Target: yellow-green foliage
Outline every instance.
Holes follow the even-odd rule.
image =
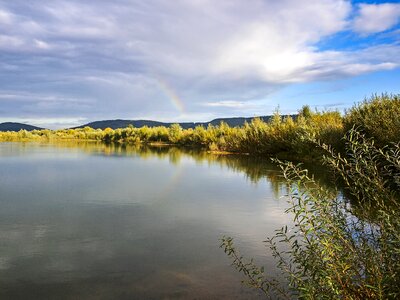
[[[366,134],[368,137],[372,137],[379,146],[383,146],[393,142],[400,142],[400,95],[395,95],[383,94],[381,95],[374,95],[370,98],[365,100],[361,103],[356,105],[347,112],[344,121],[346,129],[348,130],[354,126],[359,130]]]
[[[102,141],[108,143],[144,144],[155,143],[162,143],[220,151],[239,153],[247,153],[261,155],[278,156],[286,158],[297,158],[303,160],[313,160],[321,157],[321,153],[309,141],[311,137],[318,140],[322,143],[329,144],[339,151],[343,149],[342,138],[345,132],[353,126],[357,127],[368,137],[373,137],[377,144],[382,146],[392,142],[400,142],[400,96],[385,95],[379,96],[374,96],[349,110],[343,118],[338,111],[316,112],[312,111],[309,106],[304,106],[299,112],[298,116],[293,119],[290,117],[282,118],[277,111],[271,120],[267,123],[257,118],[241,127],[229,127],[226,123],[222,123],[218,126],[209,125],[208,127],[198,126],[193,129],[182,129],[178,123],[168,127],[146,127],[137,128],[131,127],[114,130],[110,128],[96,130],[86,127],[82,129],[48,130],[37,130],[29,132],[23,130],[19,132],[0,132],[0,141],[56,140],[61,140],[65,139]]]
[[[107,128],[103,130],[86,127],[81,129],[49,130],[37,130],[30,132],[23,130],[19,132],[0,132],[0,141],[56,140],[79,140],[102,141],[108,143],[124,143],[128,144],[151,143],[164,143],[208,149],[218,151],[272,155],[278,155],[284,153],[294,155],[311,152],[306,137],[310,135],[315,136],[323,141],[332,143],[342,128],[341,116],[337,112],[310,113],[305,117],[301,116],[294,120],[290,117],[283,119],[277,112],[269,123],[264,122],[260,119],[256,118],[242,127],[230,127],[225,122],[217,126],[210,125],[206,128],[199,126],[193,129],[183,130],[179,124],[174,124],[170,127],[155,127],[151,128],[146,126],[139,128],[130,127],[121,129],[115,129]]]
[[[236,128],[229,132],[224,137],[224,143],[217,143],[217,146],[222,150],[234,152],[241,152],[272,155],[285,153],[294,155],[299,154],[310,153],[314,147],[307,142],[310,135],[325,143],[329,143],[334,145],[339,144],[340,139],[343,134],[343,129],[342,118],[338,112],[325,112],[321,113],[311,113],[304,118],[301,114],[295,121],[290,117],[283,118],[276,113],[268,124],[259,119],[253,119],[251,123],[247,123],[241,128]]]
[[[25,130],[21,130],[18,132],[0,132],[0,141],[6,142],[17,141],[25,141],[41,139],[44,135],[44,131],[40,131],[36,130],[30,132]]]
[[[105,134],[106,130],[97,129],[97,130],[87,127],[81,129],[73,129],[51,130],[35,130],[31,131],[21,130],[18,132],[0,132],[0,141],[27,141],[34,140],[38,141],[55,140],[92,140],[103,141]]]
[[[169,133],[169,141],[172,143],[179,143],[180,141],[183,137],[184,136],[182,127],[178,124],[173,124],[169,129],[168,135]]]

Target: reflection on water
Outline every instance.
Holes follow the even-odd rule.
[[[205,152],[185,151],[169,147],[127,147],[90,143],[25,144],[21,143],[1,143],[0,149],[0,299],[208,299],[257,299],[261,295],[240,286],[240,275],[230,267],[230,262],[219,247],[219,238],[224,234],[236,237],[237,246],[247,255],[254,257],[273,273],[274,262],[268,255],[261,241],[275,229],[290,221],[283,212],[287,203],[279,197],[286,192],[278,168],[264,159],[253,159],[247,156],[212,155]]]

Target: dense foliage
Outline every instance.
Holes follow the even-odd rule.
[[[391,142],[400,142],[400,95],[394,95],[382,94],[381,96],[375,95],[370,98],[365,100],[361,103],[356,105],[347,112],[344,119],[345,129],[348,130],[356,126],[358,130],[366,134],[367,136],[372,137],[379,146],[384,146]]]
[[[193,129],[183,129],[177,124],[167,127],[146,127],[137,128],[131,127],[115,130],[108,128],[103,130],[86,127],[82,129],[44,130],[36,130],[30,131],[22,130],[18,132],[0,132],[0,141],[60,140],[87,140],[102,141],[107,143],[144,144],[153,144],[157,143],[172,144],[188,147],[193,147],[222,152],[247,153],[261,155],[273,155],[283,157],[301,157],[305,160],[320,156],[313,152],[306,137],[311,136],[331,144],[338,144],[343,130],[342,118],[338,112],[311,112],[305,115],[301,113],[295,120],[290,117],[283,118],[277,114],[267,123],[257,118],[241,127],[230,127],[223,122],[218,126],[210,125],[206,128],[199,126]]]
[[[350,203],[339,194],[327,190],[314,181],[307,171],[291,163],[280,163],[290,191],[289,198],[290,208],[286,211],[293,216],[294,226],[278,229],[275,235],[266,241],[286,281],[278,280],[264,274],[264,269],[257,266],[251,261],[246,261],[234,247],[232,238],[224,237],[221,246],[233,260],[233,265],[247,276],[246,284],[261,290],[270,298],[295,299],[398,299],[400,295],[400,162],[400,145],[396,144],[380,149],[376,147],[372,140],[352,129],[346,137],[346,158],[336,153],[329,147],[323,146],[328,154],[323,161],[333,169],[344,184],[345,191],[354,202]]]
[[[138,144],[154,144],[161,143],[209,150],[217,152],[245,153],[308,161],[321,160],[322,152],[309,142],[310,137],[331,146],[339,152],[343,152],[343,144],[342,137],[347,130],[354,127],[368,136],[373,138],[380,147],[392,142],[400,142],[400,100],[399,96],[384,94],[380,96],[374,96],[351,108],[343,117],[336,111],[319,112],[313,111],[307,106],[303,107],[295,118],[281,116],[277,112],[267,123],[257,118],[241,127],[231,127],[224,123],[217,126],[210,125],[206,128],[202,126],[183,130],[178,124],[174,124],[169,127],[145,127],[136,128],[131,126],[126,128],[116,129],[107,128],[103,130],[88,127],[77,129],[18,131],[20,132],[0,132],[0,141],[60,140],[82,140],[101,141],[107,143]]]

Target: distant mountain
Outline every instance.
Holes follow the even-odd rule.
[[[101,129],[110,128],[114,129],[121,128],[125,128],[131,125],[135,127],[141,127],[146,126],[150,127],[163,126],[168,126],[172,124],[173,123],[165,123],[156,121],[146,120],[125,120],[118,119],[114,120],[108,120],[96,121],[89,123],[76,127],[73,128],[73,129],[86,127],[90,127],[94,129]]]
[[[5,123],[0,123],[0,131],[19,131],[23,129],[28,131],[44,129],[38,127],[26,124],[10,122],[3,122]]]
[[[134,127],[141,127],[146,126],[150,127],[163,126],[168,127],[176,123],[170,123],[162,122],[147,120],[124,120],[119,119],[115,120],[110,120],[96,121],[79,126],[72,129],[87,127],[85,126],[90,127],[94,129],[101,129],[110,128],[114,129],[121,128],[125,128],[131,125]],[[186,129],[190,128],[194,128],[201,125],[206,127],[210,124],[216,126],[223,122],[227,124],[232,127],[241,126],[246,122],[250,122],[254,117],[245,118],[243,117],[236,117],[234,118],[221,118],[215,119],[209,122],[184,122],[178,123],[182,128]],[[273,116],[261,116],[257,118],[259,118],[266,122],[268,122]],[[295,114],[290,116],[295,117]]]

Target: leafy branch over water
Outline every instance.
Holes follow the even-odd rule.
[[[362,134],[353,129],[346,136],[346,157],[342,157],[327,146],[323,146],[327,153],[324,159],[325,164],[335,170],[338,177],[344,182],[345,192],[352,198],[352,203],[342,197],[323,188],[298,165],[280,162],[283,173],[290,191],[289,196],[290,207],[286,212],[293,216],[294,226],[278,229],[274,236],[265,240],[272,254],[276,259],[285,281],[274,279],[264,274],[264,270],[256,266],[252,261],[246,262],[234,246],[232,238],[223,237],[221,247],[233,260],[233,265],[249,279],[245,282],[255,288],[259,289],[271,298],[330,299],[398,299],[400,295],[400,206],[399,202],[400,150],[399,143],[379,149],[375,146],[372,140],[368,139]]]

